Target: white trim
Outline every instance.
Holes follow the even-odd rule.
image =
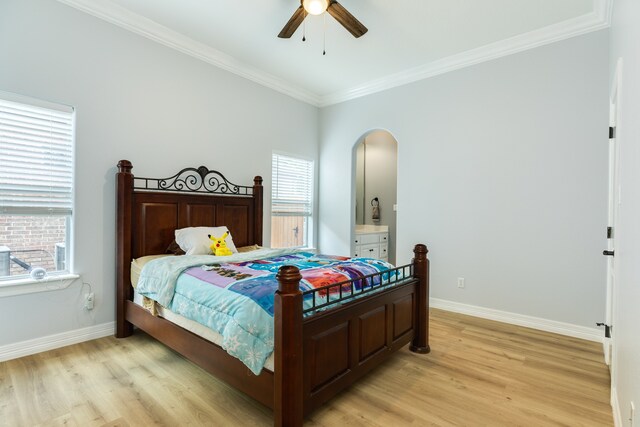
[[[0,362],[39,353],[46,351],[103,337],[113,335],[115,330],[115,322],[108,322],[102,324],[48,336],[7,345],[0,347]]]
[[[607,23],[607,26],[610,26],[612,20],[614,0],[593,0],[593,10],[601,19]]]
[[[0,298],[8,296],[12,296],[65,289],[81,276],[74,274],[65,274],[63,275],[53,275],[41,280],[36,280],[29,278],[8,281],[4,282],[0,281]]]
[[[618,399],[617,390],[615,387],[612,387],[611,392],[611,400],[610,402],[612,409],[614,425],[616,427],[622,427],[624,426],[622,418]]]
[[[108,2],[99,2],[95,0],[57,0],[60,2],[159,43],[264,86],[317,107],[319,103],[319,96],[307,90],[297,87],[278,77],[246,65],[235,58],[205,44],[192,39],[114,3]]]
[[[431,307],[478,317],[531,328],[554,333],[597,342],[603,342],[603,335],[602,331],[596,328],[592,328],[566,323],[530,316],[471,305],[435,298],[430,298],[430,305]]]
[[[594,10],[590,13],[555,24],[454,55],[375,80],[371,81],[359,86],[327,95],[321,97],[319,107],[323,107],[347,101],[442,74],[530,49],[609,27],[611,18],[609,11],[613,0],[594,0]]]
[[[610,27],[613,0],[593,0],[593,11],[587,14],[536,30],[474,49],[398,73],[368,82],[352,88],[326,95],[320,95],[293,85],[285,80],[254,68],[243,63],[231,56],[200,42],[194,40],[114,3],[91,0],[57,0],[60,2],[147,38],[289,96],[317,107],[323,107],[339,103],[442,74],[462,68],[594,31]]]
[[[73,114],[75,111],[75,107],[67,105],[35,98],[28,96],[11,92],[0,90],[0,98],[11,102],[23,104],[27,104],[30,106],[48,109],[69,114]]]
[[[602,342],[603,346],[604,359],[605,363],[608,367],[611,367],[612,357],[612,349],[613,345],[612,340],[611,338],[607,338],[605,337]]]

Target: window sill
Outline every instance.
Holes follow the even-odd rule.
[[[8,281],[4,283],[0,281],[0,297],[13,296],[26,294],[64,289],[70,286],[72,282],[79,278],[80,276],[76,274],[66,274],[62,275],[50,276],[41,280],[35,280],[30,278]]]

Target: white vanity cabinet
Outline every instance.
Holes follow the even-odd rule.
[[[387,226],[357,225],[355,231],[353,256],[358,257],[377,258],[388,262],[388,241],[389,235]]]

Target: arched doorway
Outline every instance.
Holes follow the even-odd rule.
[[[352,255],[373,257],[387,260],[394,264],[396,260],[396,217],[397,195],[397,158],[398,152],[397,141],[391,133],[385,130],[374,130],[367,133],[355,144],[353,152],[353,176],[355,200],[354,205],[352,245]],[[379,244],[377,250],[375,244],[376,238]]]

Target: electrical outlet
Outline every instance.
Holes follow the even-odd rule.
[[[92,310],[94,307],[94,300],[95,296],[93,292],[85,294],[85,308],[88,310]]]
[[[460,288],[465,288],[465,279],[463,277],[459,277],[457,280],[457,287]]]
[[[629,425],[632,427],[634,426],[634,420],[635,406],[633,401],[631,401],[630,404]]]

